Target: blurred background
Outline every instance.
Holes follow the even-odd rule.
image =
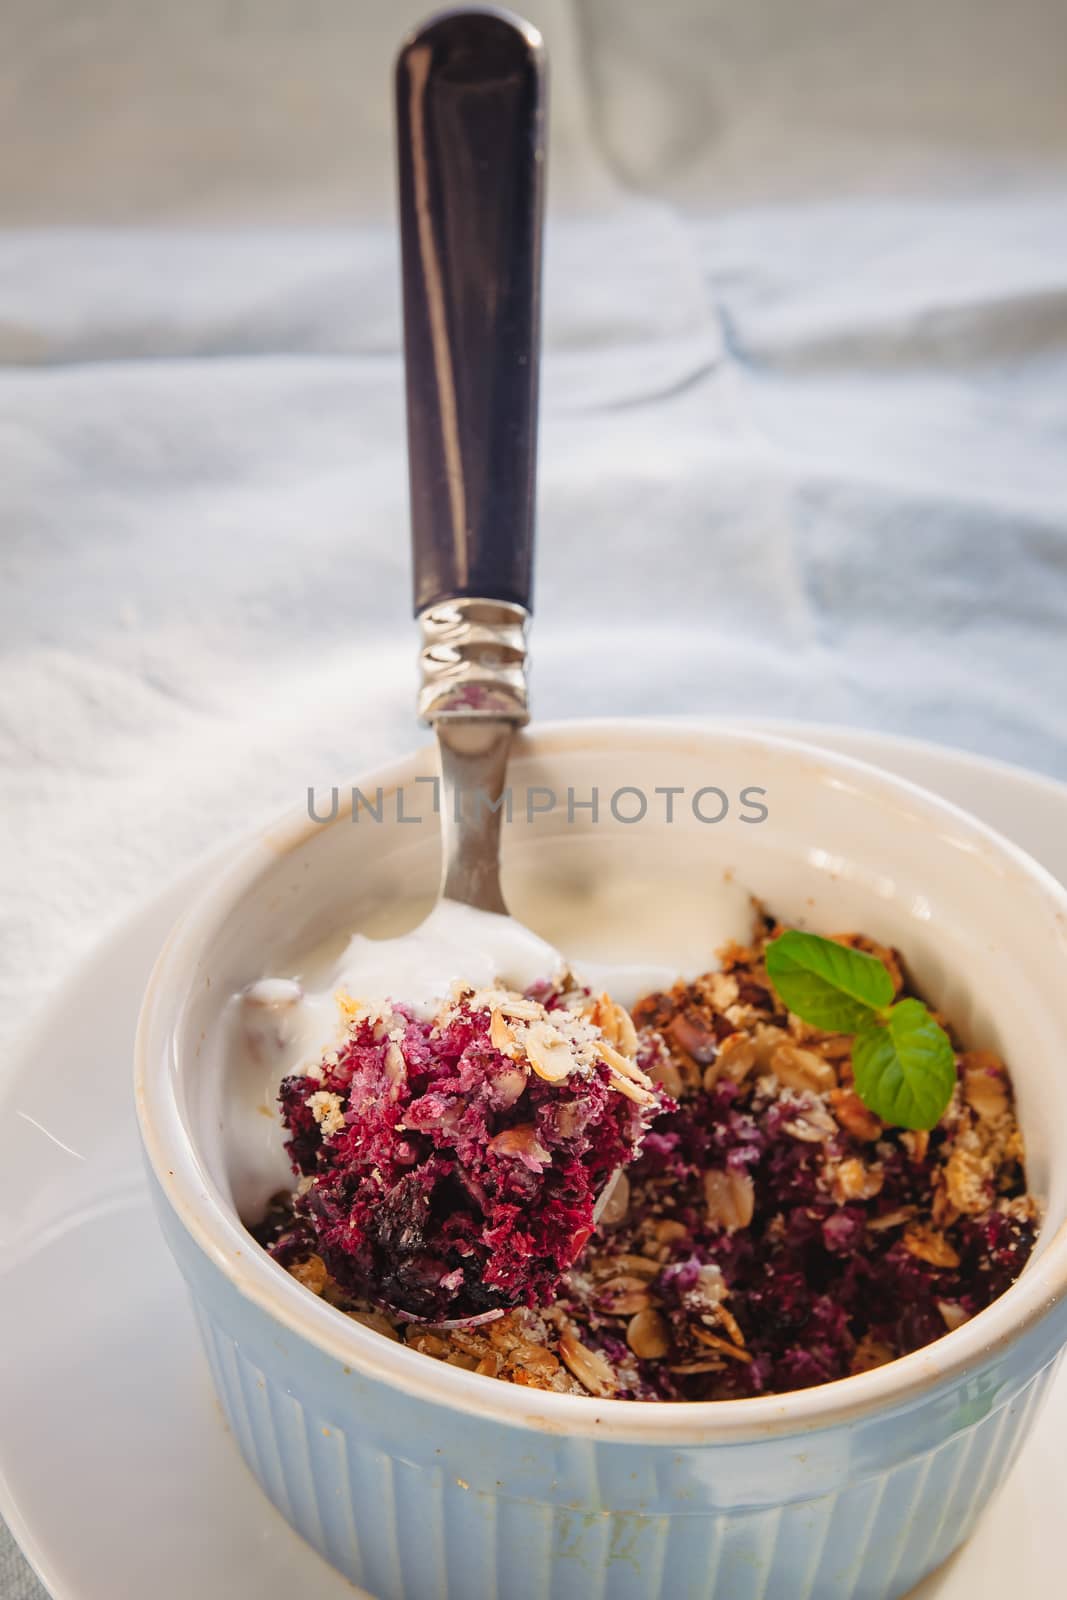
[[[1067,777],[1067,98],[1067,5],[1048,0],[530,0],[550,53],[552,82],[534,703],[539,718],[610,712],[805,718],[937,740]],[[0,793],[6,832],[0,936],[0,1027],[7,1035],[105,928],[230,832],[414,743],[415,640],[410,605],[391,103],[391,58],[420,8],[374,0],[3,0],[0,32]],[[0,1534],[0,1592],[9,1600],[42,1593]]]
[[[807,0],[530,0],[550,52],[552,96],[534,703],[538,717],[640,712],[803,717],[937,739],[1067,777],[1064,635],[1067,594],[1067,13],[1063,0]],[[8,833],[2,939],[3,1016],[17,1019],[105,925],[229,831],[415,742],[390,71],[398,41],[421,9],[379,0],[4,1],[0,61],[0,652],[0,784]]]

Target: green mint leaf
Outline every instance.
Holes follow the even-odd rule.
[[[797,930],[788,930],[768,945],[765,954],[767,973],[778,995],[789,1011],[814,1027],[833,1032],[855,1033],[870,1019],[873,1011],[890,1005],[894,997],[893,981],[882,962],[874,957],[817,935]]]
[[[856,1091],[865,1104],[888,1124],[919,1130],[934,1128],[949,1102],[956,1079],[955,1059],[951,1041],[920,1000],[906,998],[895,1005],[884,1022],[873,1016],[862,1025],[855,1038],[852,1055]]]

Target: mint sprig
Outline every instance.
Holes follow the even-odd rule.
[[[767,946],[765,954],[767,971],[780,998],[790,1011],[815,1027],[831,1032],[856,1033],[873,1011],[891,1004],[894,997],[893,981],[883,963],[872,956],[830,940],[796,930],[788,930]]]
[[[767,973],[780,999],[790,1012],[821,1030],[855,1035],[852,1052],[855,1090],[866,1106],[887,1123],[910,1129],[930,1129],[936,1125],[950,1100],[956,1079],[955,1057],[950,1038],[922,1002],[912,997],[893,1003],[894,983],[884,964],[875,957],[820,936],[793,929],[768,944],[765,955]]]
[[[861,1099],[887,1123],[914,1129],[928,1129],[937,1123],[951,1097],[956,1079],[955,1057],[949,1038],[921,1001],[908,997],[892,1007],[884,1021],[874,1017],[865,1022],[856,1035],[852,1053],[855,1087]]]

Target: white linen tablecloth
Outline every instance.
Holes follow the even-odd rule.
[[[899,0],[898,4],[773,0],[551,0],[530,6],[553,59],[534,705],[539,718],[607,712],[796,714],[937,738],[1067,776],[1064,634],[1067,591],[1067,13],[1061,0]],[[248,821],[412,744],[414,681],[391,143],[390,56],[417,8],[384,0],[143,5],[9,0],[0,87],[0,781],[6,837],[0,935],[0,1020],[7,1034],[110,923],[199,853]],[[39,1592],[9,1543],[0,1545],[0,1593],[14,1600]]]

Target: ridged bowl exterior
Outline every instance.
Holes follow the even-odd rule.
[[[163,1229],[189,1284],[216,1391],[242,1456],[277,1509],[324,1558],[378,1600],[738,1600],[891,1600],[906,1593],[962,1543],[1012,1465],[1055,1369],[1063,1332],[1062,1308],[1033,1327],[994,1361],[904,1407],[813,1432],[741,1442],[674,1446],[565,1436],[465,1412],[413,1396],[345,1367],[254,1305],[195,1245],[156,1190]]]

